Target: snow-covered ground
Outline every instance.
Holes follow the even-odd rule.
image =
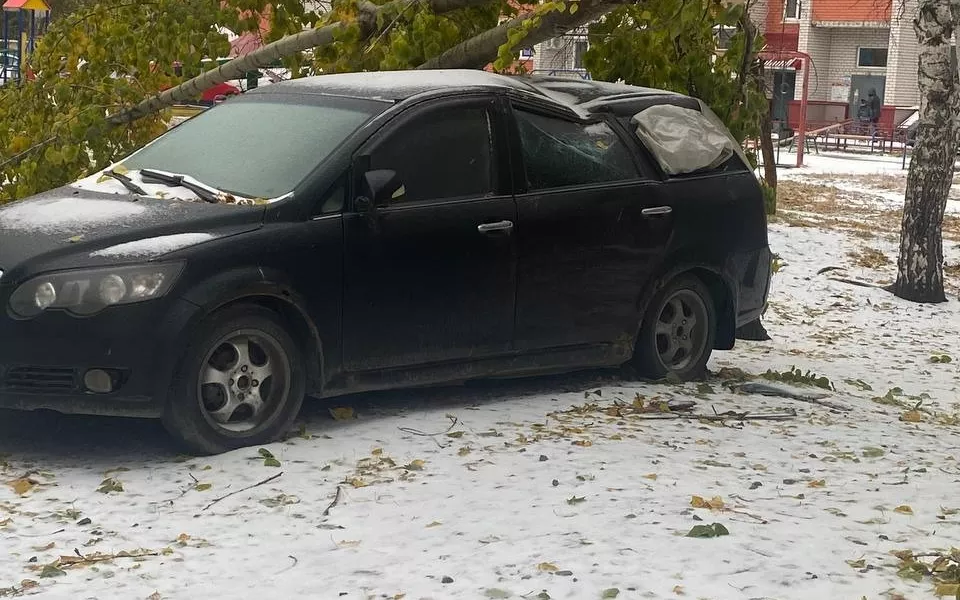
[[[0,412],[0,487],[0,594],[60,598],[433,598],[698,598],[861,599],[934,597],[931,577],[913,581],[894,551],[933,552],[960,541],[960,397],[960,303],[926,307],[902,302],[878,288],[851,285],[830,276],[878,282],[892,275],[895,246],[883,220],[868,228],[798,226],[805,198],[783,198],[784,216],[771,226],[771,245],[781,258],[765,323],[772,342],[740,342],[734,351],[715,354],[712,380],[701,384],[657,385],[626,381],[604,372],[456,388],[371,394],[306,407],[302,427],[283,443],[200,459],[180,457],[155,422]],[[823,403],[745,393],[738,388],[747,375],[788,378],[791,367],[828,379],[830,390],[807,386],[795,389],[828,394]],[[657,418],[660,403],[693,399],[696,414],[792,415],[788,420]],[[816,171],[785,174],[795,182],[818,183]],[[830,202],[857,201],[849,189]],[[729,534],[710,538],[689,537],[687,533],[723,533]],[[946,246],[952,261],[960,256],[953,241]],[[828,265],[847,269],[817,275]]]

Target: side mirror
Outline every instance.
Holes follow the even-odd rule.
[[[373,170],[364,173],[361,183],[360,196],[357,200],[357,208],[362,211],[385,205],[391,201],[403,195],[403,186],[394,170]]]

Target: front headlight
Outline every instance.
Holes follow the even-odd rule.
[[[10,297],[10,307],[13,313],[21,317],[29,318],[51,309],[63,309],[75,314],[85,316],[94,314],[111,305],[136,303],[160,297],[167,293],[183,269],[183,263],[167,263],[56,272],[35,278],[21,285]]]

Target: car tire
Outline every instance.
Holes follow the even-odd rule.
[[[693,275],[681,275],[667,284],[651,301],[644,316],[630,365],[638,375],[652,379],[676,378],[682,381],[694,380],[704,376],[716,340],[716,311],[710,291],[702,281]]]
[[[190,450],[200,454],[216,454],[243,447],[274,442],[290,429],[298,414],[304,398],[306,382],[302,360],[303,352],[276,313],[260,306],[242,303],[211,314],[193,333],[174,376],[162,421],[167,430]]]

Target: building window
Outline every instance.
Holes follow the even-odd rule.
[[[736,28],[729,26],[718,25],[714,27],[714,33],[716,46],[718,50],[726,50],[730,48],[731,41],[736,32]]]
[[[867,68],[884,68],[887,66],[888,52],[888,48],[859,48],[857,66]]]
[[[588,42],[585,40],[576,40],[574,47],[574,69],[583,69],[584,67],[583,59],[584,55],[588,49]]]
[[[801,0],[786,0],[785,5],[784,18],[787,20],[796,20],[800,18]]]

